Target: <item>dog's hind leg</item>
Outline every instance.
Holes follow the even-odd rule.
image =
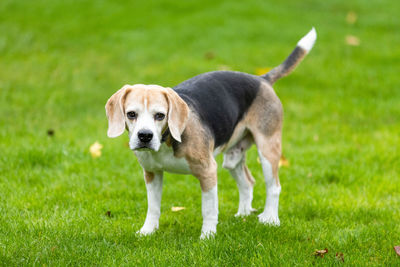
[[[244,216],[249,215],[252,211],[256,211],[252,207],[253,192],[253,188],[255,180],[254,179],[245,163],[246,150],[252,145],[252,140],[250,137],[246,137],[233,147],[224,154],[224,158],[223,167],[229,170],[230,173],[235,180],[237,184],[239,191],[239,206],[238,211],[234,216]]]
[[[263,212],[259,216],[259,221],[263,223],[268,224],[279,226],[280,222],[278,215],[279,197],[281,191],[281,187],[278,175],[279,161],[281,154],[281,132],[279,131],[269,137],[261,136],[260,135],[254,138],[258,149],[258,152],[265,180],[267,194],[265,207]]]

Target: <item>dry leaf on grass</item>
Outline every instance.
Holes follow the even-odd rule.
[[[279,162],[279,167],[289,167],[290,165],[289,161],[287,160],[283,154],[282,154],[280,159]]]
[[[314,255],[314,256],[318,257],[316,256],[320,256],[322,259],[327,252],[328,254],[328,250],[326,247],[325,249],[319,250],[315,250]]]
[[[215,58],[215,53],[214,53],[210,51],[209,51],[204,54],[204,58],[207,60],[211,60]]]
[[[96,141],[95,143],[91,145],[89,149],[90,153],[93,158],[97,158],[101,156],[101,150],[103,147],[103,145],[102,145]]]
[[[180,211],[185,209],[185,207],[173,207],[172,206],[171,211],[175,212]]]
[[[400,246],[394,246],[394,251],[395,249],[396,254],[400,256]]]
[[[344,254],[340,252],[337,252],[335,256],[337,260],[339,260],[343,262],[344,262]]]
[[[47,131],[47,135],[52,137],[53,135],[54,137],[55,131],[52,129],[48,129]]]
[[[256,75],[263,75],[269,72],[272,68],[268,67],[263,67],[265,68],[257,68],[255,71]]]
[[[360,41],[358,37],[351,35],[347,35],[345,39],[347,45],[354,46],[358,46],[360,45]]]
[[[356,13],[352,11],[348,12],[348,13],[346,17],[346,21],[347,23],[352,25],[353,24],[357,21],[358,17]]]

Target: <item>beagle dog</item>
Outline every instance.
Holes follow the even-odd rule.
[[[281,187],[278,176],[278,166],[281,154],[281,143],[283,112],[281,103],[272,86],[278,79],[289,74],[311,49],[316,39],[316,32],[314,28],[301,39],[293,51],[283,63],[262,76],[258,76],[232,71],[217,71],[201,74],[183,82],[173,88],[145,84],[125,85],[110,97],[105,106],[108,120],[108,136],[113,138],[122,134],[125,128],[129,133],[129,148],[134,151],[143,170],[147,190],[148,206],[147,214],[143,227],[137,232],[144,235],[152,233],[158,228],[159,223],[163,176],[163,172],[194,175],[200,182],[202,193],[202,209],[203,223],[200,238],[206,238],[215,235],[218,221],[217,164],[214,157],[220,153],[224,154],[223,167],[227,169],[236,181],[239,191],[239,206],[236,216],[245,216],[254,211],[252,204],[254,179],[246,164],[245,158],[246,150],[254,143],[257,148],[266,185],[267,196],[264,210],[258,217],[261,223],[279,226],[278,206]]]

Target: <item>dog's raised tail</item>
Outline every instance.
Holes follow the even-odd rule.
[[[315,28],[313,27],[297,44],[297,45],[290,55],[286,59],[284,62],[267,73],[261,76],[262,77],[267,80],[270,84],[274,84],[277,80],[283,77],[288,75],[302,60],[312,48],[316,40],[317,36]]]

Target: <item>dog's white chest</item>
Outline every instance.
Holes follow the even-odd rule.
[[[134,151],[137,157],[139,162],[144,169],[148,171],[155,172],[159,172],[164,171],[173,173],[184,174],[190,174],[191,171],[187,162],[185,158],[177,158],[174,156],[172,147],[168,147],[164,142],[158,151]]]

